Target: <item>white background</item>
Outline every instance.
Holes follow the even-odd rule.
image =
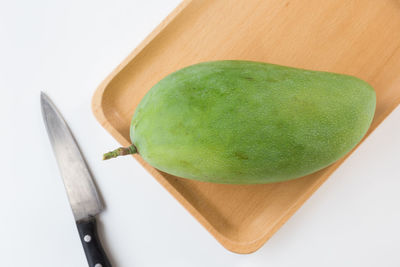
[[[292,266],[400,266],[400,156],[400,108],[396,110],[275,235],[258,251],[250,255],[237,255],[226,250],[160,185],[131,157],[105,162],[101,161],[101,153],[119,145],[98,123],[91,112],[91,98],[98,84],[179,4],[179,0],[57,1],[52,0],[0,1],[0,149],[0,267],[53,267],[83,267],[87,265],[72,215],[40,114],[39,97],[40,90],[46,91],[64,115],[82,148],[107,206],[106,210],[100,217],[103,240],[114,266],[150,266],[197,267]]]

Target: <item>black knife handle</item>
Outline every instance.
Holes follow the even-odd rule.
[[[94,217],[89,220],[77,222],[77,226],[79,233],[80,238],[85,252],[89,267],[112,267],[102,247],[98,236],[97,231],[96,221]]]

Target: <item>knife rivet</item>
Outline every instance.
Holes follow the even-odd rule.
[[[91,236],[89,235],[85,235],[84,238],[83,238],[86,243],[89,243],[91,240]],[[99,267],[101,267],[100,265]]]
[[[96,263],[94,267],[101,267],[103,266],[99,263],[97,263],[97,265]]]

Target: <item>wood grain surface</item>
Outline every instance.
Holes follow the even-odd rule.
[[[204,61],[230,59],[253,60],[301,68],[335,72],[353,75],[365,80],[375,88],[377,95],[377,110],[369,134],[400,102],[400,1],[396,0],[260,0],[195,0],[182,2],[104,81],[95,92],[92,104],[93,112],[100,123],[124,146],[129,145],[129,125],[136,106],[151,87],[168,74],[185,66]],[[289,182],[261,185],[224,185],[191,181],[166,174],[151,167],[136,154],[136,159],[227,249],[237,253],[250,253],[261,247],[313,193],[343,161],[348,155],[334,164],[316,173]]]

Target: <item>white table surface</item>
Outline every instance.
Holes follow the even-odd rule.
[[[57,1],[42,0],[26,1],[0,1],[0,119],[1,123],[0,154],[0,266],[15,267],[78,267],[87,265],[64,189],[41,117],[39,102],[39,90],[46,91],[62,112],[73,131],[88,161],[107,207],[99,219],[102,223],[100,228],[106,248],[115,266],[221,267],[270,266],[276,267],[293,266],[400,266],[400,138],[400,108],[391,114],[381,125],[280,230],[258,251],[250,255],[237,255],[226,250],[160,185],[131,157],[105,162],[101,160],[101,154],[119,144],[98,124],[91,112],[91,98],[97,86],[159,23],[178,4],[179,0]]]

